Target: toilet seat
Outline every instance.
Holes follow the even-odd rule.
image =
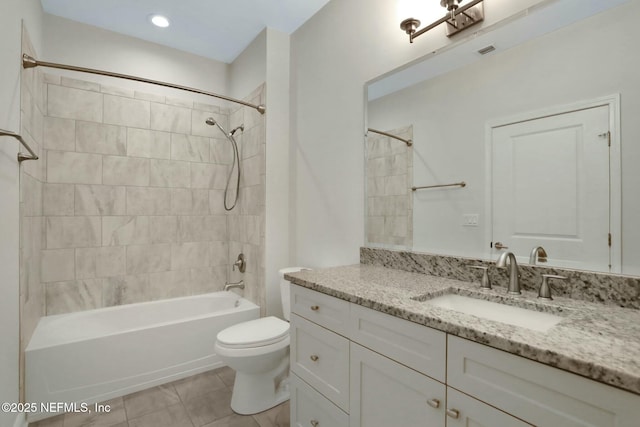
[[[273,316],[267,317],[240,323],[225,329],[217,334],[217,345],[230,349],[247,349],[251,348],[264,347],[279,343],[286,339],[288,342],[289,332],[289,323]]]

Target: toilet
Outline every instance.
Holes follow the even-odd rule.
[[[240,323],[225,329],[218,333],[214,350],[226,364],[236,371],[235,381],[232,394],[231,407],[234,412],[244,415],[254,414],[271,408],[289,399],[288,377],[289,373],[289,353],[290,283],[284,279],[284,274],[304,270],[298,266],[279,270],[281,278],[280,289],[284,320],[271,316]]]

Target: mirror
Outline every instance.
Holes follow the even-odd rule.
[[[640,15],[639,2],[624,3],[574,23],[555,24],[558,29],[538,25],[551,10],[547,6],[463,42],[456,43],[420,62],[388,74],[367,84],[367,127],[392,133],[411,131],[412,147],[367,135],[367,174],[366,245],[495,260],[503,250],[513,251],[521,263],[529,263],[531,250],[539,244],[549,250],[545,265],[636,275],[640,275],[640,176],[637,164],[640,157],[640,104],[635,100],[640,91],[640,80],[635,76],[640,66],[640,52],[634,42],[640,38],[640,30],[632,18]],[[388,195],[379,178],[384,156],[384,152],[397,155],[402,151],[412,160],[406,162],[406,199],[390,206],[375,199]],[[520,123],[538,124],[548,116],[559,116],[577,110],[590,112],[602,104],[607,107],[596,126],[593,116],[583,117],[585,125],[555,124],[554,132],[508,127]],[[590,250],[553,246],[561,240],[581,243],[592,230],[598,245],[604,245],[604,259],[595,260],[585,255]],[[596,173],[593,165],[584,159],[588,148],[610,142],[612,148],[603,150],[607,171]],[[568,129],[581,138],[573,148],[558,152],[554,137]],[[400,235],[398,217],[408,218],[405,238],[380,240],[380,230],[393,229]],[[502,146],[503,129],[514,129],[506,141],[530,141],[528,135],[544,135],[527,145]],[[595,189],[603,179],[608,195],[603,199],[595,195]],[[411,187],[457,184],[465,184],[411,191]],[[496,50],[483,56],[476,51],[491,44]],[[402,175],[398,165],[385,179],[390,183],[395,171]],[[505,235],[497,231],[514,224]],[[563,251],[577,257],[569,261]],[[552,225],[561,218],[565,225]],[[512,217],[504,213],[510,210],[516,211]],[[603,210],[602,200],[610,204]]]

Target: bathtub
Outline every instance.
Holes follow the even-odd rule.
[[[126,305],[45,317],[40,320],[25,351],[25,382],[26,402],[38,404],[56,402],[92,404],[223,366],[222,362],[213,349],[217,332],[234,324],[260,317],[258,306],[232,292],[217,292],[195,296]],[[37,412],[28,414],[29,422],[57,414]]]

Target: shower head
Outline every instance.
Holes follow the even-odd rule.
[[[213,117],[210,117],[205,120],[206,125],[207,124],[212,126],[217,124],[216,123],[216,122]]]

